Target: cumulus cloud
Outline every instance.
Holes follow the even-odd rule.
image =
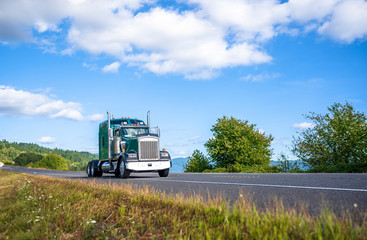
[[[51,118],[64,118],[74,120],[84,120],[88,119],[93,120],[100,120],[101,115],[99,114],[94,115],[86,117],[81,113],[82,109],[81,104],[74,102],[65,102],[61,100],[54,99],[49,96],[45,94],[28,92],[29,91],[17,90],[13,87],[7,86],[0,86],[0,115],[7,115],[30,116],[45,116]]]
[[[272,58],[262,47],[264,42],[269,41],[281,34],[297,35],[301,31],[307,32],[314,31],[321,35],[347,43],[360,39],[364,40],[367,35],[367,3],[363,0],[290,0],[286,2],[275,0],[189,0],[180,3],[190,7],[182,11],[171,7],[166,8],[151,0],[120,0],[102,1],[92,0],[88,1],[80,0],[37,0],[24,1],[18,0],[2,0],[0,6],[0,41],[4,42],[15,41],[33,41],[35,32],[38,38],[46,38],[53,34],[64,42],[55,48],[46,47],[48,51],[68,55],[81,50],[95,55],[104,54],[111,56],[117,61],[101,69],[105,72],[117,72],[121,64],[142,68],[158,74],[176,73],[181,74],[190,79],[203,79],[215,77],[222,68],[253,65],[271,62]]]
[[[323,25],[317,30],[320,34],[329,36],[340,41],[350,43],[357,39],[364,39],[367,35],[367,2],[363,0],[351,0],[342,2],[336,6],[331,18],[331,19],[323,23]]]
[[[48,136],[44,136],[37,140],[38,143],[49,144],[55,143],[56,141],[56,139],[52,137]]]
[[[315,127],[316,126],[312,123],[306,122],[302,122],[304,123],[296,123],[292,125],[294,128],[301,129],[301,130]]]
[[[106,73],[117,73],[120,66],[120,63],[118,62],[114,62],[110,64],[103,67],[102,71]]]

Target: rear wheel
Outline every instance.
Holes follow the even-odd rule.
[[[91,162],[88,162],[87,168],[86,172],[87,172],[88,177],[91,177]]]
[[[130,173],[130,171],[126,169],[126,166],[124,161],[122,160],[121,160],[118,171],[118,176],[121,178],[125,179],[129,177]]]
[[[167,177],[169,174],[169,167],[168,169],[160,170],[158,172],[159,176],[162,177]]]
[[[94,177],[95,177],[95,168],[93,162],[91,164],[91,169],[90,173],[91,171],[91,176]]]

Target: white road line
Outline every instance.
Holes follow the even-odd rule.
[[[163,182],[171,182],[188,183],[205,184],[226,185],[247,186],[269,187],[280,188],[290,188],[301,189],[322,190],[345,191],[363,192],[367,192],[367,189],[360,189],[342,188],[322,187],[301,186],[283,185],[262,184],[239,183],[221,182],[216,182],[196,181],[175,180],[160,180]]]

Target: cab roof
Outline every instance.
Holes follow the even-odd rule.
[[[138,126],[143,127],[148,125],[146,124],[145,124],[143,120],[128,118],[122,118],[116,119],[114,118],[110,120],[111,127],[114,126],[118,125],[119,126]],[[108,126],[107,125],[107,120],[100,123],[100,127]]]

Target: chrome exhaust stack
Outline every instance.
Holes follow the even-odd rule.
[[[111,140],[113,135],[112,133],[112,129],[110,127],[110,114],[107,110],[107,114],[108,130],[108,158],[111,159]]]
[[[150,129],[150,109],[147,113],[147,125]]]

